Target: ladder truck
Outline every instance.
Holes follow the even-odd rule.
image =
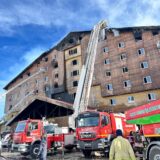
[[[100,33],[102,33],[102,36],[104,36],[104,30],[106,27],[106,23],[105,21],[101,21],[96,25],[95,25],[91,33],[87,49],[85,61],[82,67],[79,81],[77,90],[76,95],[73,106],[74,112],[72,116],[70,117],[69,118],[69,125],[73,128],[75,128],[75,119],[78,115],[80,113],[87,110],[87,106],[88,106],[90,92],[92,81],[94,69],[95,60],[96,56],[97,47]]]
[[[92,151],[101,151],[106,155],[108,155],[111,142],[113,139],[115,135],[116,129],[122,129],[126,137],[129,135],[130,131],[135,131],[135,125],[127,125],[125,121],[125,115],[123,114],[118,114],[102,112],[94,111],[87,111],[88,104],[89,102],[89,98],[92,81],[94,69],[95,60],[96,56],[98,41],[105,36],[105,31],[106,25],[105,21],[100,21],[93,29],[90,38],[87,50],[86,60],[82,68],[79,82],[73,107],[74,109],[74,113],[70,119],[69,123],[72,127],[73,129],[75,124],[76,126],[76,130],[77,148],[79,148],[83,153],[85,157],[90,157]],[[99,36],[101,35],[102,37]]]

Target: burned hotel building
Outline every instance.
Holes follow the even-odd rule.
[[[99,40],[94,68],[94,72],[90,96],[89,105],[96,109],[109,110],[116,112],[122,112],[132,107],[138,106],[160,98],[160,82],[159,84],[160,74],[159,70],[160,68],[160,26],[147,26],[145,27],[110,28],[105,29],[105,34],[104,38]],[[85,62],[86,52],[91,32],[89,31],[82,31],[80,32],[71,32],[53,48],[43,53],[33,62],[18,75],[7,84],[4,88],[7,91],[5,107],[6,119],[11,121],[11,120],[15,121],[23,117],[17,116],[24,111],[23,118],[30,117],[32,118],[37,117],[39,118],[47,115],[47,118],[54,117],[56,111],[56,114],[60,114],[64,117],[55,118],[55,121],[61,125],[67,125],[66,117],[64,112],[68,112],[68,114],[72,114],[72,106],[75,97],[82,66]],[[67,111],[60,109],[56,109],[50,110],[52,105],[66,107]]]

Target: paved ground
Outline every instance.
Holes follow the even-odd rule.
[[[82,153],[81,152],[73,151],[71,152],[65,152],[63,157],[62,155],[62,152],[57,153],[57,155],[51,155],[53,156],[49,155],[47,156],[47,160],[64,160],[62,159],[69,160],[94,160],[92,159],[97,160],[109,160],[106,158],[102,157],[99,155],[94,155],[94,153],[90,159],[88,159],[84,158]],[[31,160],[31,158],[30,157],[26,157],[22,156],[18,153],[2,152],[2,154],[6,159],[7,160]]]

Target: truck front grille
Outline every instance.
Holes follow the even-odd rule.
[[[96,136],[97,135],[93,132],[82,132],[80,135],[81,138],[85,139],[86,137],[86,139],[89,138],[95,138]]]

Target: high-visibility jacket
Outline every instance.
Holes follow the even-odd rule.
[[[114,139],[111,145],[109,156],[109,160],[136,160],[133,150],[128,140],[122,137],[123,136],[118,136],[118,137]]]

